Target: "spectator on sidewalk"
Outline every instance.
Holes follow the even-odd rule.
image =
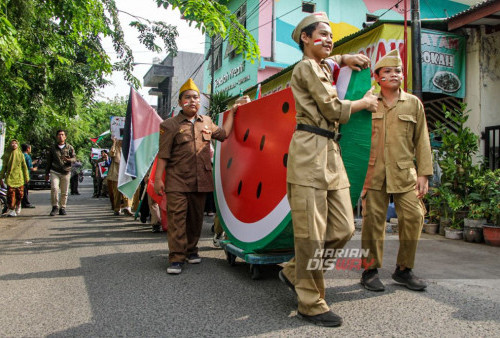
[[[18,141],[14,139],[10,141],[10,142],[2,158],[2,169],[0,172],[0,185],[4,186],[4,179],[7,186],[7,201],[8,207],[7,216],[14,217],[20,214],[21,210],[21,203],[24,193],[24,186],[29,180],[29,173],[24,156],[20,149],[18,147]]]
[[[71,170],[72,163],[76,160],[74,148],[70,144],[66,142],[67,133],[63,130],[58,130],[56,133],[56,143],[48,149],[47,165],[45,179],[51,181],[51,199],[52,209],[49,216],[55,216],[59,211],[59,215],[67,215],[66,207]]]
[[[32,148],[31,145],[27,144],[22,144],[21,147],[22,152],[23,152],[30,176],[32,171],[36,171],[38,169],[37,168],[33,166],[31,155]],[[35,206],[29,202],[29,189],[28,184],[27,182],[24,186],[24,193],[21,204],[22,208],[35,208]]]

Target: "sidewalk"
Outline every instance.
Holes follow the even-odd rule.
[[[210,229],[210,218],[206,218],[199,247],[203,262],[198,265],[187,265],[181,276],[166,275],[167,253],[166,233],[151,233],[151,227],[125,216],[113,216],[108,199],[91,199],[91,186],[83,186],[80,196],[70,196],[67,216],[50,217],[49,190],[33,191],[29,195],[36,208],[24,210],[19,218],[0,218],[0,336],[81,336],[85,337],[122,336],[158,337],[229,336],[345,336],[349,337],[370,336],[500,336],[500,248],[479,244],[448,240],[438,235],[423,235],[417,254],[416,274],[428,279],[430,285],[426,292],[413,292],[393,283],[390,277],[394,269],[397,235],[387,234],[384,267],[379,271],[387,289],[384,293],[374,293],[364,290],[359,283],[360,271],[335,270],[326,273],[326,299],[334,311],[344,318],[343,326],[335,329],[312,326],[297,318],[295,301],[277,277],[278,266],[263,270],[263,280],[251,280],[248,265],[238,260],[236,266],[230,267],[222,250],[213,248]],[[359,247],[359,232],[349,244],[350,249]]]

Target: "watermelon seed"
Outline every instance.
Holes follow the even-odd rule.
[[[282,108],[283,113],[287,113],[289,110],[289,104],[290,103],[287,102],[283,103]]]
[[[246,141],[248,137],[249,133],[249,129],[246,130],[248,131],[246,131],[244,136],[243,141]]]
[[[287,163],[288,153],[285,153],[283,157],[283,161],[284,167],[287,167]]]
[[[260,148],[261,152],[263,150],[265,141],[265,135],[263,135],[261,139]]]
[[[227,166],[228,170],[229,169],[232,163],[232,159],[231,157],[228,161]]]
[[[239,195],[240,195],[242,187],[242,181],[240,180],[238,187],[238,192],[237,190],[238,194]]]
[[[262,184],[260,181],[257,188],[257,199],[259,198],[261,194]]]

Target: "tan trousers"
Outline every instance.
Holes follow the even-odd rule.
[[[153,225],[160,224],[161,222],[161,214],[159,205],[148,195],[147,196],[148,202],[150,214],[151,214],[151,224]]]
[[[108,192],[113,209],[115,212],[119,212],[122,207],[124,208],[131,207],[132,203],[130,200],[119,191],[117,186],[118,182],[110,180],[107,180]]]
[[[419,238],[422,230],[424,219],[425,209],[421,200],[416,197],[416,192],[414,190],[404,193],[393,193],[395,209],[398,219],[399,245],[400,243],[397,259],[397,264],[410,268],[414,268],[415,255]],[[381,268],[383,260],[383,251],[386,223],[386,217],[389,200],[389,195],[386,191],[386,185],[384,184],[381,190],[374,190],[368,189],[362,200],[363,211],[362,242],[362,248],[370,250],[366,261],[370,262],[374,259],[374,264],[369,268]]]
[[[288,184],[287,193],[291,208],[294,233],[295,256],[284,266],[283,273],[295,286],[298,298],[298,312],[307,315],[315,315],[324,313],[330,310],[325,300],[325,285],[322,267],[311,269],[311,259],[323,258],[317,254],[323,249],[341,249],[354,234],[354,225],[352,205],[348,188],[339,190],[321,190],[310,187]]]
[[[63,174],[59,173],[55,171],[51,170],[50,172],[51,188],[51,202],[53,207],[66,208],[70,178],[70,172]],[[60,197],[58,196],[60,192]]]
[[[206,193],[196,192],[190,192],[186,193],[178,192],[167,192],[167,212],[168,226],[167,235],[169,250],[169,262],[184,262],[188,255],[198,252],[197,244],[200,236],[203,223],[203,217]]]

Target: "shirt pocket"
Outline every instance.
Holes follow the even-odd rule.
[[[396,175],[396,179],[397,185],[404,185],[410,182],[416,182],[417,178],[417,176],[414,162],[411,160],[407,160],[409,161],[398,161],[397,164],[399,169],[400,169]]]
[[[293,227],[294,233],[294,237],[301,238],[309,238],[309,227],[307,207],[307,199],[303,197],[297,197],[290,200],[290,204],[292,215]]]
[[[179,145],[192,141],[192,136],[189,130],[181,130],[175,137],[175,142]]]
[[[399,126],[398,130],[402,131],[401,132],[401,136],[408,138],[412,138],[413,132],[414,134],[414,129],[417,122],[416,118],[414,115],[408,114],[398,114],[398,122]]]

